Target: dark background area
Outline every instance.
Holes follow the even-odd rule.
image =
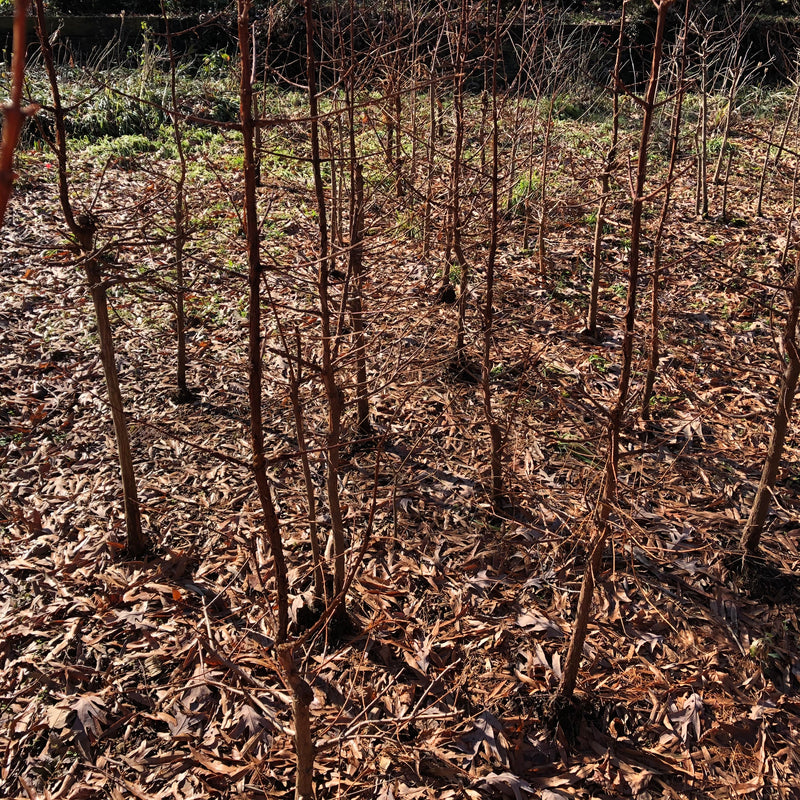
[[[740,55],[746,54],[750,66],[763,65],[762,83],[780,83],[796,77],[796,53],[800,42],[800,0],[763,0],[745,3],[740,0],[703,0],[690,3],[691,12],[700,26],[719,32],[721,39],[742,25],[746,31],[740,42]],[[59,29],[62,57],[79,60],[117,40],[120,54],[134,53],[145,35],[162,42],[165,29],[161,0],[52,0],[47,4],[52,17],[51,30]],[[204,53],[220,50],[236,54],[236,4],[228,0],[163,0],[163,9],[169,17],[174,46],[181,51]],[[292,0],[277,0],[254,8],[253,17],[259,42],[269,42],[267,57],[275,69],[290,78],[299,76],[304,69],[305,41],[302,3]],[[368,54],[372,47],[375,31],[388,26],[400,41],[413,30],[435,29],[441,6],[434,2],[415,3],[413,21],[408,7],[394,2],[371,2],[356,0],[352,6],[355,12],[356,48]],[[581,30],[588,41],[606,42],[609,46],[599,49],[600,59],[613,53],[612,42],[616,40],[620,3],[612,0],[545,0],[536,13],[562,18],[566,13],[569,27]],[[655,16],[652,0],[632,0],[628,5],[626,36],[629,57],[625,59],[624,82],[635,87],[648,65]],[[350,5],[321,0],[316,4],[322,23],[337,16],[339,23],[347,25]],[[0,2],[0,44],[10,52],[12,18],[1,14],[11,12],[13,2]],[[676,38],[685,6],[684,0],[676,0],[672,12],[671,39]],[[473,48],[479,50],[491,40],[489,34],[478,25],[470,33]],[[505,59],[505,78],[512,81],[517,69],[513,48],[507,48]],[[508,17],[519,13],[521,3],[503,0]],[[37,48],[31,18],[30,34],[31,48]],[[610,69],[610,63],[597,66]]]

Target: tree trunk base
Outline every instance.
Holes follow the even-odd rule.
[[[594,707],[586,698],[566,697],[555,693],[547,701],[543,709],[542,720],[545,730],[555,737],[563,737],[563,744],[573,748],[577,745],[580,732],[586,721],[594,713]]]
[[[455,304],[458,298],[455,288],[451,285],[440,286],[436,293],[434,298],[436,303],[451,305]]]
[[[187,387],[179,389],[173,396],[173,399],[176,404],[190,404],[196,401],[200,396]]]
[[[474,385],[478,384],[481,379],[481,366],[470,359],[462,349],[455,354],[448,364],[447,371],[449,377],[463,383]]]
[[[745,550],[741,555],[735,554],[726,559],[725,566],[737,577],[740,590],[754,600],[771,605],[793,602],[800,602],[800,576],[785,573],[777,566],[769,562],[760,551],[752,552]]]

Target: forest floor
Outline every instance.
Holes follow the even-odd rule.
[[[492,385],[506,437],[505,464],[510,500],[504,513],[493,512],[487,493],[488,440],[479,385],[450,369],[456,306],[435,303],[443,244],[422,258],[420,240],[389,191],[368,182],[366,284],[374,441],[354,442],[355,411],[349,406],[340,486],[352,564],[364,553],[348,598],[349,629],[321,633],[304,645],[301,668],[312,686],[317,788],[320,798],[800,798],[799,439],[790,435],[764,543],[765,569],[746,580],[736,571],[738,539],[758,481],[777,393],[783,281],[792,268],[780,266],[791,205],[791,157],[769,184],[762,218],[753,215],[764,142],[743,122],[733,134],[737,149],[729,184],[727,222],[721,219],[721,186],[712,186],[710,218],[695,217],[692,170],[681,170],[667,232],[661,365],[650,423],[637,410],[647,329],[649,272],[644,275],[633,402],[625,419],[613,540],[599,577],[578,688],[582,714],[552,732],[543,711],[561,673],[605,461],[605,408],[612,402],[619,373],[627,230],[623,178],[604,243],[609,272],[602,289],[603,338],[581,337],[590,267],[597,161],[583,155],[595,132],[553,138],[557,180],[547,238],[547,277],[541,280],[535,253],[522,250],[521,219],[505,217],[499,255]],[[20,153],[20,181],[0,243],[0,475],[0,796],[26,798],[252,798],[292,796],[294,772],[290,698],[274,661],[270,563],[249,461],[244,250],[235,209],[241,196],[233,143],[215,155],[214,174],[197,177],[190,200],[189,374],[195,402],[176,404],[167,247],[170,163],[147,153],[104,161],[78,151],[72,171],[78,193],[96,214],[110,276],[114,329],[150,551],[139,560],[125,553],[118,470],[90,302],[74,252],[65,247],[51,165],[41,152]],[[275,308],[297,325],[310,361],[319,341],[312,291],[316,231],[309,183],[268,172],[263,189],[265,280],[275,304],[267,310],[266,337],[276,343]],[[311,587],[305,495],[283,357],[267,353],[264,386],[270,468],[290,568],[294,632],[301,626]],[[467,315],[468,347],[477,363],[485,272],[485,197],[465,225],[468,258],[474,265]],[[318,381],[303,383],[304,409],[313,449],[325,439],[325,403]],[[319,499],[325,475],[318,448],[311,457]]]

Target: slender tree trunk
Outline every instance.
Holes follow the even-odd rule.
[[[676,76],[676,93],[670,128],[670,157],[666,185],[659,222],[654,242],[650,330],[650,342],[646,375],[641,408],[641,418],[647,420],[650,416],[650,404],[653,394],[660,358],[659,338],[660,332],[660,307],[663,255],[663,239],[671,206],[673,180],[677,163],[685,86],[684,85],[688,31],[688,0],[682,34],[682,51],[680,57],[680,64]]]
[[[141,555],[147,548],[147,539],[142,529],[139,503],[126,417],[118,378],[111,326],[109,319],[106,286],[103,280],[99,261],[93,253],[94,221],[79,214],[76,221],[80,227],[79,244],[84,260],[84,268],[96,315],[98,335],[100,339],[101,356],[117,444],[122,484],[128,549],[134,555]]]
[[[349,133],[348,139],[350,196],[349,201],[350,246],[349,253],[349,272],[352,284],[352,292],[350,305],[351,323],[354,335],[356,352],[356,394],[359,437],[368,438],[372,435],[367,378],[367,358],[363,302],[364,280],[363,257],[364,223],[364,182],[362,165],[358,163],[354,121],[355,111],[355,77],[358,61],[355,43],[353,0],[350,0],[350,65],[345,87]]]
[[[395,175],[395,193],[398,198],[403,197],[405,193],[402,171],[403,165],[402,136],[402,80],[400,72],[399,51],[398,52],[395,67],[395,82],[394,107],[393,111],[395,131],[395,157],[394,161]]]
[[[173,135],[179,160],[179,172],[175,187],[174,211],[175,237],[174,251],[176,275],[175,303],[176,319],[176,339],[177,361],[176,367],[177,401],[182,403],[190,401],[193,396],[188,388],[186,376],[187,362],[185,324],[185,300],[186,290],[184,270],[184,253],[186,238],[187,207],[185,186],[187,175],[187,167],[178,112],[178,103],[176,81],[176,67],[168,16],[162,0],[161,7],[165,27],[170,69],[171,115],[173,127]]]
[[[300,387],[303,378],[302,367],[303,361],[300,331],[295,329],[296,355],[296,370],[289,359],[290,400],[292,406],[299,451],[303,473],[308,511],[309,537],[312,551],[314,594],[318,601],[327,601],[325,580],[326,574],[318,535],[316,495],[311,470],[305,431],[305,421],[300,396]],[[288,344],[284,336],[284,348],[288,355]]]
[[[786,141],[793,117],[800,101],[800,82],[798,82],[792,102],[783,130],[780,141],[776,147],[776,152],[772,161],[772,170],[777,169],[778,164],[785,148]],[[771,134],[763,167],[759,187],[756,215],[762,217],[762,206],[769,166],[770,159],[772,134]]]
[[[497,84],[497,72],[499,53],[500,21],[500,2],[496,0],[493,53],[491,77],[491,212],[489,249],[487,261],[486,291],[483,318],[483,344],[482,377],[483,409],[490,435],[490,457],[492,502],[495,508],[499,508],[504,489],[502,463],[503,436],[494,412],[491,382],[491,360],[493,329],[493,307],[496,259],[499,233],[499,153],[498,142],[499,130]]]
[[[363,286],[364,280],[363,267],[364,211],[364,186],[362,166],[358,163],[355,168],[354,194],[355,198],[354,213],[351,221],[350,252],[350,272],[353,285],[351,299],[351,318],[356,350],[356,383],[358,430],[359,436],[366,438],[372,436],[367,379],[366,344],[363,305]]]
[[[722,208],[721,213],[721,217],[723,224],[727,224],[729,220],[728,209],[728,199],[729,183],[733,159],[734,154],[733,149],[729,151],[725,175],[723,181]]]
[[[248,389],[253,461],[252,466],[264,519],[265,528],[272,556],[277,602],[277,621],[276,642],[282,643],[286,640],[288,627],[288,578],[279,523],[266,470],[262,407],[261,302],[261,267],[257,204],[254,138],[255,123],[252,114],[252,92],[250,21],[251,0],[237,0],[239,49],[241,58],[240,81],[240,116],[243,136],[244,204],[244,225],[247,244],[249,297],[248,310],[248,347],[249,385]]]
[[[94,220],[88,215],[74,215],[70,198],[67,163],[67,146],[65,120],[51,46],[47,33],[43,0],[35,0],[37,31],[42,54],[52,91],[55,128],[54,152],[58,166],[58,184],[59,198],[65,221],[80,250],[87,283],[94,306],[101,352],[101,358],[115,433],[121,477],[128,549],[135,556],[143,554],[147,546],[147,538],[143,531],[128,430],[119,383],[111,327],[109,319],[106,284],[103,279],[101,265],[95,253],[94,242],[96,227]]]
[[[239,49],[241,58],[240,79],[240,115],[243,138],[244,168],[244,215],[248,260],[249,307],[248,322],[249,395],[253,468],[265,522],[266,531],[272,555],[277,607],[277,628],[275,636],[279,664],[292,695],[297,771],[295,799],[310,800],[313,796],[314,751],[311,733],[309,706],[314,694],[298,671],[294,655],[294,644],[287,643],[288,629],[288,577],[279,524],[266,471],[262,411],[261,304],[261,262],[260,258],[256,184],[256,166],[254,140],[253,97],[250,24],[251,0],[237,0]]]
[[[386,95],[384,109],[384,116],[386,128],[385,134],[386,138],[385,151],[386,164],[391,167],[394,163],[394,135],[395,127],[394,112],[392,96],[395,90],[394,83],[394,76],[390,75],[387,79],[386,84]]]
[[[484,173],[486,166],[486,125],[489,114],[489,91],[487,87],[481,94],[481,117],[479,127],[478,138],[480,145],[480,170]],[[487,83],[486,77],[483,82]]]
[[[530,92],[530,70],[528,62],[537,51],[541,42],[541,33],[546,27],[545,16],[541,14],[533,14],[534,24],[529,26],[529,0],[522,0],[520,28],[521,32],[521,42],[518,73],[515,79],[516,84],[514,117],[512,129],[515,133],[512,140],[511,150],[508,160],[508,179],[505,212],[511,214],[517,201],[514,196],[517,178],[517,154],[520,146],[521,138],[517,133],[522,131],[523,100]],[[536,103],[531,121],[532,131],[538,114],[538,103]],[[527,249],[526,243],[523,249]],[[534,32],[530,33],[532,27]]]
[[[297,765],[295,800],[310,800],[314,797],[313,784],[315,749],[312,736],[310,706],[314,698],[313,690],[298,671],[293,644],[285,643],[278,647],[278,660],[292,695],[292,707],[295,732],[294,737]]]
[[[341,245],[341,239],[342,233],[337,224],[338,217],[339,201],[337,190],[336,162],[334,157],[335,147],[333,136],[333,130],[330,120],[325,120],[322,125],[326,135],[328,154],[328,158],[330,166],[330,178],[331,182],[330,187],[330,239],[335,251],[337,245]]]
[[[614,69],[612,74],[613,92],[613,109],[610,145],[606,157],[602,173],[599,180],[600,196],[597,207],[593,243],[592,274],[585,334],[596,339],[598,334],[599,290],[603,263],[602,248],[603,232],[606,220],[606,211],[610,190],[612,173],[616,166],[616,156],[619,128],[619,92],[622,49],[626,16],[627,0],[622,3]]]
[[[413,47],[412,76],[413,85],[410,93],[409,106],[411,137],[411,148],[409,169],[411,185],[416,189],[416,184],[418,165],[418,144],[421,139],[418,118],[419,90],[421,71],[416,52],[417,40],[415,35]],[[416,190],[412,197],[413,206],[416,206]]]
[[[434,62],[432,63],[429,73],[429,136],[427,158],[426,193],[423,215],[423,257],[427,257],[430,251],[431,226],[433,195],[433,181],[435,165],[436,139],[436,92]]]
[[[741,544],[746,558],[757,555],[776,480],[780,467],[785,440],[787,434],[800,372],[800,354],[798,350],[797,337],[798,315],[800,311],[800,255],[796,259],[794,280],[790,292],[790,305],[782,339],[786,362],[782,376],[777,407],[775,413],[772,432],[757,491],[741,540]]]
[[[648,86],[642,103],[644,111],[636,171],[636,178],[631,215],[631,243],[628,260],[628,291],[622,351],[623,360],[616,402],[610,413],[607,429],[608,452],[606,462],[606,470],[598,514],[597,527],[590,543],[587,563],[584,572],[573,631],[562,671],[562,677],[556,695],[557,702],[571,699],[577,682],[578,671],[586,637],[590,610],[597,576],[599,572],[604,550],[611,533],[610,515],[617,498],[619,450],[619,442],[624,412],[627,403],[633,363],[633,346],[642,227],[642,214],[645,201],[646,170],[650,136],[655,108],[667,13],[674,0],[660,0],[657,6],[658,16]]]
[[[544,282],[547,277],[546,235],[548,223],[547,188],[550,139],[552,128],[552,113],[555,102],[555,97],[551,97],[546,126],[544,142],[542,150],[540,197],[540,214],[538,230],[538,258],[540,276]]]
[[[525,187],[524,202],[523,210],[524,214],[523,237],[523,250],[528,251],[530,248],[530,229],[532,222],[532,203],[531,199],[533,191],[534,161],[535,147],[535,119],[532,118],[529,129],[528,166],[527,183]]]
[[[727,98],[727,104],[723,128],[722,140],[712,179],[713,184],[719,184],[721,180],[723,162],[727,148],[734,106],[739,87],[740,78],[744,69],[744,64],[736,63],[733,68],[734,73],[732,78]]]
[[[321,169],[318,117],[318,101],[316,89],[316,72],[313,0],[305,0],[305,12],[307,59],[307,73],[313,174],[318,215],[319,237],[319,262],[317,284],[322,332],[321,355],[321,375],[328,403],[328,423],[326,457],[326,485],[334,550],[334,569],[333,596],[339,597],[343,589],[345,577],[345,537],[338,483],[341,439],[341,422],[344,406],[343,392],[337,382],[332,353],[333,341],[329,292],[330,261],[325,197]],[[341,619],[345,613],[344,597],[340,597],[337,616]]]
[[[700,115],[698,137],[698,180],[696,204],[696,215],[705,219],[708,215],[708,185],[707,170],[708,148],[708,73],[707,50],[708,40],[704,37],[701,54]]]
[[[772,140],[775,129],[776,120],[773,118],[769,137],[767,143],[767,148],[762,165],[756,209],[756,217],[762,217],[762,211],[763,199],[771,154]]]
[[[663,246],[661,241],[657,241],[654,248],[651,295],[651,309],[649,355],[641,408],[641,417],[645,420],[650,419],[650,405],[653,395],[658,366],[660,359],[659,335],[660,331],[660,295],[662,271]]]
[[[460,270],[455,355],[456,362],[464,362],[466,308],[468,291],[469,267],[462,246],[461,193],[462,162],[464,142],[464,73],[465,69],[468,29],[468,10],[466,0],[461,0],[460,20],[456,48],[456,74],[453,98],[455,133],[451,169],[451,231],[453,248]]]

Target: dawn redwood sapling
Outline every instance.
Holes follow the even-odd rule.
[[[793,281],[788,289],[789,307],[781,338],[784,364],[773,422],[773,427],[758,486],[741,539],[744,565],[758,555],[761,539],[780,467],[800,373],[800,355],[797,338],[798,318],[800,311],[800,249],[796,255]]]
[[[731,24],[737,29],[728,44],[728,65],[721,67],[727,77],[727,86],[726,99],[721,141],[712,180],[713,185],[723,183],[723,163],[728,150],[728,144],[732,121],[736,113],[737,96],[742,86],[748,78],[746,69],[750,55],[750,45],[742,53],[742,44],[745,36],[752,27],[756,19],[755,14],[749,12],[742,0],[738,13]]]
[[[349,268],[352,284],[350,307],[350,316],[355,342],[356,372],[356,396],[358,423],[358,433],[361,438],[367,439],[373,434],[370,422],[370,410],[367,371],[365,323],[363,304],[364,282],[363,256],[364,250],[364,188],[363,169],[361,164],[355,164],[353,178],[353,194],[355,201],[352,206],[349,258]]]
[[[700,11],[694,25],[694,32],[699,36],[698,53],[700,61],[699,92],[700,105],[695,135],[697,159],[695,212],[698,217],[707,218],[709,209],[708,186],[708,108],[710,55],[713,18],[709,19]]]
[[[762,209],[768,173],[776,170],[786,146],[786,140],[794,117],[800,103],[800,81],[798,81],[795,90],[789,111],[787,115],[780,140],[775,146],[772,142],[772,131],[768,140],[766,153],[759,184],[759,189],[756,207],[756,216],[762,216]],[[773,146],[777,147],[775,154],[771,157],[771,150]]]
[[[493,405],[491,375],[491,360],[493,336],[495,272],[499,233],[499,145],[498,83],[497,74],[500,52],[500,1],[496,0],[492,54],[491,81],[490,87],[491,95],[491,209],[489,239],[489,249],[487,258],[486,291],[484,300],[481,384],[483,397],[483,408],[490,436],[491,495],[493,506],[498,510],[503,497],[504,490],[502,460],[503,438]]]
[[[272,556],[277,608],[277,625],[275,639],[280,670],[291,691],[297,771],[295,786],[295,800],[311,800],[313,793],[314,747],[312,737],[309,706],[313,699],[313,692],[298,670],[295,653],[297,643],[288,640],[288,577],[279,522],[266,469],[262,412],[261,293],[260,288],[262,271],[258,222],[255,149],[255,121],[253,115],[253,88],[251,64],[255,62],[250,31],[251,0],[237,0],[237,15],[240,58],[240,116],[243,140],[244,204],[244,229],[247,245],[249,298],[248,319],[249,406],[251,427],[252,465]]]
[[[321,330],[321,357],[320,372],[328,405],[328,415],[326,457],[326,485],[334,552],[333,593],[337,603],[337,618],[342,622],[346,617],[345,598],[342,593],[345,577],[345,536],[339,485],[342,416],[344,411],[344,393],[339,383],[334,360],[330,280],[332,270],[325,195],[321,169],[322,162],[319,131],[319,117],[316,73],[314,0],[305,0],[305,9],[307,73],[307,88],[310,116],[311,161],[318,218],[318,251],[317,289]]]
[[[65,119],[52,48],[48,35],[43,0],[35,0],[36,28],[42,55],[52,94],[55,137],[50,143],[57,162],[59,200],[66,225],[80,252],[82,265],[94,307],[100,344],[101,358],[115,433],[122,484],[127,546],[131,555],[140,556],[145,552],[148,542],[143,530],[127,422],[121,393],[108,308],[107,286],[95,244],[96,220],[88,213],[76,214],[72,205],[68,175],[68,156]]]
[[[182,130],[178,108],[177,83],[177,71],[169,20],[162,0],[162,10],[170,69],[170,92],[171,102],[170,117],[172,124],[172,131],[179,163],[178,176],[175,182],[175,194],[173,211],[174,229],[174,263],[176,275],[175,296],[175,313],[177,362],[176,366],[177,402],[182,403],[190,402],[194,397],[187,384],[186,371],[187,367],[185,299],[187,292],[185,281],[185,260],[184,253],[188,236],[187,229],[188,210],[186,196],[187,163],[184,149]]]
[[[534,13],[529,16],[528,11],[530,4],[529,0],[523,0],[521,12],[521,42],[515,52],[518,60],[518,69],[512,85],[508,90],[515,89],[515,105],[512,129],[515,133],[523,131],[523,114],[526,110],[530,117],[530,136],[532,140],[538,116],[538,97],[539,91],[535,78],[535,71],[531,65],[546,33],[547,20],[543,14]],[[521,135],[512,135],[511,148],[508,158],[508,180],[505,213],[510,215],[521,199],[514,194],[517,187],[517,165],[520,160],[517,156],[522,139]],[[534,96],[533,113],[527,110],[525,100],[530,92]],[[510,40],[510,46],[514,46],[513,36]]]
[[[466,309],[470,268],[463,250],[462,237],[462,228],[463,224],[461,206],[464,140],[465,135],[464,88],[470,19],[467,0],[461,0],[457,29],[455,33],[453,105],[454,137],[453,146],[450,158],[450,222],[448,236],[460,271],[457,307],[457,319],[454,363],[459,369],[466,364],[465,343],[465,331]],[[442,291],[446,290],[450,279],[449,272],[445,263],[442,287]]]
[[[422,255],[425,259],[429,255],[430,249],[435,166],[436,144],[436,127],[437,123],[436,110],[436,96],[435,53],[431,57],[432,61],[428,71],[429,128],[428,133],[426,167],[426,182],[425,197],[423,207],[422,236]],[[443,284],[442,292],[448,287]]]
[[[617,150],[619,134],[620,106],[621,64],[627,5],[628,0],[623,0],[620,13],[619,31],[617,39],[615,61],[611,76],[612,84],[612,113],[610,142],[601,174],[598,179],[600,194],[596,211],[592,253],[592,273],[589,296],[589,303],[584,334],[594,339],[598,339],[599,290],[603,264],[603,234],[606,221],[607,206],[610,195],[612,175],[617,166]]]
[[[732,147],[728,152],[727,167],[726,165],[725,175],[722,181],[723,188],[722,197],[721,220],[723,224],[727,224],[729,220],[728,209],[729,184],[731,171],[734,157],[734,151]],[[785,263],[785,258],[782,263]]]
[[[583,51],[580,39],[570,27],[565,13],[558,9],[546,9],[540,0],[538,15],[541,19],[540,49],[522,62],[526,65],[528,87],[536,102],[528,132],[529,140],[527,171],[527,180],[521,187],[524,199],[523,250],[530,249],[531,229],[534,223],[533,217],[534,197],[538,206],[538,220],[535,225],[538,237],[536,257],[542,282],[546,279],[548,262],[546,240],[552,209],[558,204],[548,197],[557,104],[575,72],[584,68],[588,51]],[[544,98],[547,111],[541,148],[536,145],[536,124],[540,117],[540,107]]]
[[[349,233],[348,272],[351,283],[350,318],[355,343],[357,428],[359,437],[369,439],[372,434],[367,368],[367,355],[364,308],[364,210],[364,188],[363,167],[358,158],[355,129],[356,80],[358,73],[359,60],[355,44],[354,0],[349,0],[349,39],[348,68],[345,75],[345,101],[348,139],[347,146],[349,173]]]
[[[305,419],[300,397],[300,389],[303,379],[302,339],[299,331],[296,327],[295,332],[296,356],[296,369],[291,359],[287,359],[290,387],[290,396],[303,475],[308,513],[309,537],[311,543],[314,581],[314,594],[316,602],[327,601],[326,583],[327,575],[318,533],[316,492],[309,459]],[[277,323],[287,354],[289,350],[276,309],[274,309]]]
[[[254,137],[255,123],[252,112],[253,107],[252,60],[250,29],[250,0],[237,0],[239,49],[241,61],[240,70],[240,115],[243,145],[244,211],[243,215],[248,265],[248,358],[249,374],[248,389],[252,459],[252,469],[264,518],[264,523],[272,558],[277,601],[277,623],[276,640],[279,644],[286,640],[288,627],[288,578],[279,522],[266,469],[262,405],[262,380],[263,368],[261,344],[261,265],[258,217]]]
[[[547,232],[548,220],[548,201],[547,196],[548,174],[548,168],[550,152],[550,142],[553,125],[553,110],[556,98],[554,93],[549,103],[541,156],[540,185],[540,208],[537,245],[539,274],[543,284],[547,278],[547,261],[545,236]],[[528,220],[526,216],[526,230]]]
[[[624,415],[627,404],[633,365],[633,354],[642,235],[643,210],[647,197],[645,193],[650,137],[656,105],[667,13],[674,0],[652,0],[657,10],[657,21],[650,70],[645,95],[640,101],[643,113],[633,189],[630,229],[630,247],[628,255],[628,287],[622,346],[622,363],[615,404],[609,411],[606,434],[607,442],[606,466],[594,533],[589,543],[574,625],[562,671],[562,676],[553,701],[554,710],[572,701],[588,627],[589,616],[597,577],[599,573],[605,548],[612,531],[611,513],[618,496],[619,443]]]
[[[641,418],[647,420],[650,416],[650,406],[660,359],[660,321],[661,287],[663,272],[663,239],[671,206],[673,185],[678,157],[683,105],[686,89],[685,81],[686,55],[686,46],[688,35],[688,7],[690,0],[687,0],[680,45],[680,52],[675,79],[674,102],[670,125],[670,148],[669,163],[660,217],[653,243],[653,262],[651,294],[651,310],[648,361],[641,405]]]

